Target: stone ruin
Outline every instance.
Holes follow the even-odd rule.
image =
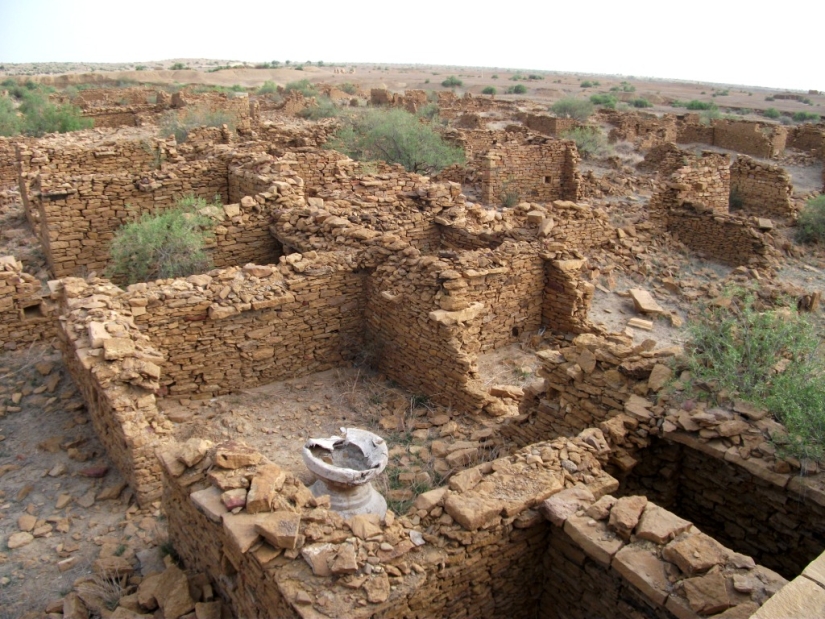
[[[678,350],[606,332],[587,318],[595,286],[585,278],[588,253],[609,249],[621,253],[632,247],[598,204],[588,203],[574,143],[521,131],[462,130],[455,138],[470,146],[462,178],[477,173],[481,198],[475,203],[451,179],[422,177],[391,165],[366,166],[320,147],[332,130],[257,120],[251,114],[250,135],[206,129],[182,145],[132,130],[115,135],[104,131],[15,143],[15,182],[56,279],[45,296],[12,257],[0,260],[3,345],[57,335],[69,371],[84,396],[92,423],[110,457],[143,505],[161,497],[171,540],[189,570],[202,574],[239,617],[671,617],[780,618],[823,600],[825,496],[815,467],[778,458],[769,438],[779,429],[765,412],[735,401],[728,408],[680,410],[662,390]],[[457,470],[443,486],[419,495],[406,514],[339,514],[330,500],[254,449],[237,442],[176,441],[162,399],[194,401],[349,364],[367,348],[385,376],[452,409],[454,415],[486,415],[499,420],[495,431],[517,447],[506,456],[476,464],[473,446],[446,454]],[[610,115],[617,131],[655,144],[646,165],[660,173],[649,208],[651,227],[720,262],[769,270],[775,251],[767,219],[793,216],[789,179],[782,169],[740,155],[732,165],[726,155],[692,156],[672,144],[702,132],[688,121],[654,121]],[[226,204],[208,211],[217,231],[210,252],[217,268],[207,273],[121,287],[87,273],[105,270],[107,242],[131,212],[160,210],[188,192]],[[558,350],[542,350],[540,380],[523,389],[488,390],[481,381],[478,356],[544,330],[567,334]],[[780,138],[757,129],[742,132],[740,152],[779,147]],[[417,92],[391,96],[372,90],[373,103],[409,107],[424,103]],[[489,104],[442,94],[444,109],[476,115]],[[521,196],[515,207],[494,208],[508,186]],[[740,129],[734,124],[712,126],[712,142]],[[185,615],[200,602],[191,588],[178,609]],[[149,576],[140,586],[150,600],[161,579]],[[559,130],[541,119],[526,119],[547,134]],[[186,576],[171,569],[165,578],[185,585]],[[8,148],[0,168],[7,183]],[[742,201],[731,213],[731,192]]]

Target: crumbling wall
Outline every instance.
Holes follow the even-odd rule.
[[[232,602],[236,613],[244,617],[330,617],[420,619],[427,617],[595,617],[684,617],[695,610],[711,616],[733,607],[741,617],[757,608],[786,581],[744,556],[731,552],[678,517],[639,497],[616,499],[609,495],[619,486],[600,466],[609,450],[600,431],[591,430],[575,438],[538,443],[505,458],[459,472],[444,486],[418,496],[408,514],[362,515],[345,519],[330,510],[327,497],[314,497],[294,475],[238,442],[215,445],[197,438],[164,450],[164,511],[168,515],[170,538],[188,568],[206,573],[219,592]],[[230,487],[242,506],[230,514],[221,491]],[[752,587],[726,587],[733,578]],[[251,481],[237,490],[240,477]]]
[[[545,581],[539,617],[550,619],[589,619],[593,617],[650,618],[678,618],[703,616],[748,617],[788,581],[761,565],[757,565],[751,557],[733,552],[695,527],[688,521],[647,500],[644,496],[625,496],[619,500],[607,494],[595,502],[585,488],[573,488],[557,493],[542,504],[542,511],[554,525],[547,553],[544,557]],[[734,585],[745,581],[752,584],[747,587]]]
[[[822,124],[816,125],[809,123],[805,123],[793,128],[788,136],[788,147],[808,152],[821,157],[825,157],[825,128]]]
[[[530,130],[550,136],[558,136],[580,125],[580,123],[574,119],[566,118],[560,118],[544,114],[523,113],[516,117]]]
[[[129,286],[127,301],[133,308],[136,323],[165,356],[161,385],[165,393],[179,397],[206,398],[236,390],[332,368],[354,359],[361,350],[364,319],[365,273],[350,267],[337,255],[293,254],[281,259],[280,265],[235,267],[180,279]]]
[[[60,308],[58,338],[66,367],[83,396],[94,428],[109,457],[132,488],[138,501],[144,505],[159,498],[161,491],[160,466],[154,453],[171,432],[171,423],[157,410],[155,392],[159,387],[163,357],[133,324],[131,308],[124,302],[123,291],[102,279],[89,283],[81,279],[70,278],[60,281],[55,292]]]
[[[571,436],[587,428],[600,427],[611,447],[606,469],[622,481],[622,494],[643,494],[662,507],[673,510],[731,548],[753,556],[760,563],[791,578],[825,549],[823,542],[825,495],[820,488],[822,475],[809,477],[793,474],[791,465],[777,454],[770,437],[784,429],[755,406],[739,403],[731,410],[701,406],[686,411],[670,407],[662,389],[673,375],[669,359],[680,352],[680,347],[657,349],[651,339],[635,346],[629,338],[614,336],[600,337],[584,333],[567,346],[554,351],[542,351],[541,381],[526,389],[519,416],[501,427],[501,433],[521,446],[560,435]]]
[[[758,230],[754,224],[746,218],[733,215],[716,213],[702,207],[686,203],[680,208],[671,209],[668,214],[668,230],[675,239],[683,243],[693,251],[727,265],[736,266],[747,265],[762,268],[769,267],[775,254],[772,243],[766,238],[766,234]]]
[[[739,451],[748,447],[728,449],[718,440],[704,440],[681,431],[667,434],[637,456],[641,460],[624,484],[628,492],[643,492],[658,503],[688,519],[723,543],[751,556],[760,563],[790,578],[798,574],[825,549],[825,495],[808,491],[807,478],[778,473],[758,460],[741,458]],[[748,443],[758,448],[755,434]],[[666,483],[662,483],[662,471],[667,472]],[[660,492],[664,485],[668,492]]]
[[[555,200],[579,200],[581,191],[581,179],[578,170],[578,155],[574,142],[563,140],[546,139],[535,143],[511,143],[500,145],[486,153],[482,161],[482,181],[481,196],[482,202],[489,204],[499,204],[503,202],[505,194],[514,194],[521,200],[548,202]]]
[[[18,346],[41,340],[49,339],[55,335],[55,322],[53,317],[49,316],[45,305],[49,302],[44,300],[41,294],[41,283],[33,276],[23,271],[23,265],[12,256],[0,256],[0,347],[4,350],[15,350]]]
[[[783,219],[792,218],[796,212],[792,201],[793,189],[790,176],[786,170],[780,166],[760,162],[741,154],[731,166],[731,197],[741,202],[741,208],[748,214],[760,217],[773,217]]]
[[[32,200],[40,215],[40,236],[49,265],[57,278],[79,273],[83,269],[102,271],[108,265],[109,245],[119,227],[143,213],[166,209],[174,205],[174,201],[190,193],[210,201],[216,196],[227,202],[227,161],[218,157],[167,166],[161,171],[138,173],[126,172],[80,176],[38,175],[34,188],[36,193]]]
[[[17,186],[18,174],[16,160],[15,145],[15,141],[11,138],[0,136],[0,191]]]
[[[582,279],[581,272],[587,260],[558,258],[555,251],[542,255],[545,259],[545,288],[542,309],[542,324],[554,331],[560,332],[581,333],[595,329],[588,319],[588,314],[596,287]]]
[[[784,153],[788,136],[788,128],[781,125],[769,124],[756,121],[718,119],[707,125],[700,123],[699,114],[687,114],[678,117],[678,131],[676,139],[677,143],[702,143],[736,151],[736,152],[762,158],[774,158]]]
[[[660,117],[655,114],[640,112],[622,112],[613,110],[601,109],[598,113],[601,118],[612,126],[608,135],[608,140],[612,143],[623,141],[633,142],[639,148],[644,150],[669,142],[677,141],[677,124],[675,115],[666,114]]]
[[[768,125],[758,122],[721,119],[713,122],[714,134],[713,145],[723,148],[734,150],[740,153],[762,158],[770,158],[775,157],[784,152],[787,133],[787,128],[780,125]]]

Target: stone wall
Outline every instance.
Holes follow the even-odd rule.
[[[161,491],[160,467],[154,452],[171,432],[171,425],[157,409],[155,395],[158,387],[164,357],[134,325],[132,311],[120,289],[101,279],[90,283],[80,279],[69,278],[58,283],[54,293],[60,308],[58,338],[66,367],[84,398],[94,428],[109,457],[132,488],[138,501],[144,505],[159,498]]]
[[[760,231],[753,222],[747,218],[734,215],[718,213],[686,203],[682,208],[674,208],[669,211],[667,229],[673,237],[700,255],[731,266],[746,265],[764,269],[772,264],[776,252],[766,234]]]
[[[666,114],[660,117],[656,115],[643,112],[622,112],[603,109],[598,112],[598,116],[612,126],[608,135],[608,140],[612,143],[620,141],[630,141],[643,151],[677,139],[677,127],[675,115]]]
[[[723,409],[701,406],[688,410],[671,408],[662,389],[673,375],[669,359],[680,351],[679,347],[656,349],[652,339],[634,346],[630,338],[579,335],[570,346],[538,353],[544,359],[539,382],[526,389],[519,416],[502,426],[501,433],[521,446],[560,435],[571,436],[589,427],[600,427],[612,449],[606,469],[621,480],[623,494],[641,494],[689,520],[726,545],[754,557],[758,562],[791,578],[825,550],[824,500],[821,474],[806,477],[793,473],[793,465],[817,472],[817,465],[782,460],[769,438],[784,429],[756,407],[738,402]]]
[[[785,126],[752,121],[720,119],[712,121],[712,125],[701,125],[697,114],[688,114],[679,117],[677,143],[703,143],[731,150],[744,154],[762,158],[774,158],[784,153],[788,136],[788,130]]]
[[[587,319],[595,290],[594,285],[582,279],[582,271],[586,264],[586,260],[564,258],[556,259],[556,252],[548,252],[545,256],[545,288],[542,309],[542,324],[557,332],[580,333],[596,330],[595,326]]]
[[[54,318],[48,315],[48,300],[44,300],[41,293],[41,282],[31,275],[23,271],[23,265],[12,256],[0,256],[0,349],[8,351],[33,342],[52,338],[55,334]]]
[[[192,194],[210,201],[216,196],[227,202],[227,160],[218,157],[166,166],[161,171],[137,173],[129,172],[80,176],[38,175],[31,204],[39,211],[40,236],[49,265],[56,278],[77,274],[84,269],[101,271],[107,266],[109,254],[109,244],[118,228],[143,213],[169,208],[181,197]]]
[[[558,136],[580,125],[580,123],[574,119],[566,118],[560,118],[544,114],[538,114],[524,113],[516,116],[528,129],[549,136]]]
[[[574,142],[563,140],[546,139],[527,143],[510,143],[498,146],[487,152],[482,161],[481,170],[482,181],[481,200],[487,204],[501,204],[505,195],[511,193],[517,195],[520,201],[550,202],[554,200],[579,200],[581,192],[581,178],[577,168],[579,158]]]
[[[721,542],[753,557],[760,563],[791,579],[825,550],[825,504],[821,495],[808,492],[799,478],[776,473],[727,454],[729,450],[717,441],[705,442],[683,432],[673,432],[638,454],[641,460],[623,485],[627,492],[642,492],[661,505],[690,520]],[[666,471],[666,482],[662,478],[662,471]]]
[[[759,162],[745,155],[740,155],[731,166],[731,195],[741,201],[741,209],[748,214],[760,217],[787,219],[792,218],[796,212],[792,201],[793,189],[790,176],[786,170],[780,166]]]
[[[11,138],[0,136],[0,191],[11,188],[16,187],[18,183],[18,175],[15,150],[15,141]]]
[[[336,367],[356,357],[362,346],[365,298],[364,274],[346,266],[340,256],[320,256],[294,254],[281,259],[280,265],[235,267],[180,279],[133,285],[126,296],[135,317],[135,322],[164,355],[162,391],[173,396],[199,399]]]
[[[787,135],[787,128],[780,125],[772,125],[750,121],[739,121],[722,119],[714,121],[714,145],[719,147],[762,158],[770,158],[775,157],[784,152]]]
[[[699,611],[707,617],[735,607],[740,617],[752,612],[785,583],[781,577],[718,544],[685,521],[638,496],[616,499],[610,495],[619,485],[600,468],[609,449],[600,431],[593,429],[575,438],[538,443],[505,458],[456,473],[446,486],[421,494],[407,513],[345,518],[329,510],[328,498],[314,496],[293,474],[240,443],[216,445],[196,438],[170,447],[160,455],[164,466],[164,511],[168,515],[170,539],[189,570],[203,571],[240,617],[324,617],[381,618],[480,617],[680,617]],[[240,509],[227,510],[228,488]],[[249,481],[237,488],[241,477]]]
[[[817,155],[821,158],[825,157],[825,126],[805,123],[792,129],[788,137],[788,147],[808,152]]]

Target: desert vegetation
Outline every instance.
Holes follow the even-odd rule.
[[[180,277],[202,272],[210,267],[211,262],[204,250],[204,244],[211,236],[212,220],[202,212],[206,208],[221,206],[217,197],[211,205],[204,200],[190,195],[179,200],[174,207],[161,213],[144,213],[131,222],[124,225],[116,234],[111,245],[111,264],[106,275],[129,284],[165,278]]]

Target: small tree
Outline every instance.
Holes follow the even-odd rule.
[[[159,214],[144,213],[135,221],[126,224],[118,230],[112,242],[110,252],[111,261],[106,275],[130,284],[164,278],[183,277],[207,270],[211,265],[211,260],[203,250],[205,241],[212,236],[212,221],[202,210],[210,206],[205,200],[190,195],[178,201],[175,207]],[[220,206],[218,200],[211,206]]]
[[[419,121],[413,114],[401,109],[391,109],[373,108],[355,116],[340,129],[335,139],[327,143],[327,147],[337,150],[359,161],[369,161],[380,160],[403,165],[408,171],[425,174],[434,173],[450,165],[464,162],[464,152],[459,148],[445,143],[432,127]]]
[[[776,108],[771,107],[764,110],[763,115],[768,118],[774,119],[778,119],[781,114]]]
[[[585,121],[594,112],[594,106],[590,101],[571,97],[567,97],[559,100],[552,105],[549,109],[557,116],[564,118],[570,118],[581,121]]]
[[[489,95],[495,95],[497,92],[496,88],[492,86],[487,86],[482,90],[482,94]]]
[[[463,81],[454,76],[450,76],[441,83],[442,87],[451,88],[460,87],[463,85]]]
[[[611,150],[607,140],[601,130],[597,127],[587,126],[576,127],[563,133],[562,137],[575,141],[578,151],[584,159],[606,156]]]
[[[527,90],[526,86],[522,84],[519,84],[512,86],[507,89],[507,94],[526,94]]]

